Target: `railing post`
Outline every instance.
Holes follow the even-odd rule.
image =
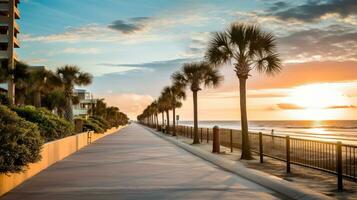
[[[286,136],[286,155],[287,169],[286,167],[287,173],[289,173],[291,172],[290,163],[290,136]]]
[[[263,143],[262,134],[263,133],[259,132],[259,151],[260,159],[260,163],[263,163]]]
[[[336,157],[337,155],[336,162],[336,167],[338,187],[338,191],[343,191],[343,176],[342,159],[342,144],[339,140],[336,145]]]
[[[233,131],[234,130],[230,129],[230,149],[232,153],[233,151]]]
[[[213,129],[213,138],[212,149],[212,153],[220,153],[220,143],[219,128],[218,126],[214,126]]]
[[[190,138],[194,138],[192,137],[193,127],[191,127],[190,132]]]

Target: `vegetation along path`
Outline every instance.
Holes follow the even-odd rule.
[[[110,199],[251,199],[278,199],[277,194],[254,183],[225,171],[161,139],[137,124],[133,124],[118,132],[102,139],[59,162],[50,167],[1,198],[3,200],[17,200],[22,199],[33,200],[86,199],[84,200],[99,199],[103,200]]]

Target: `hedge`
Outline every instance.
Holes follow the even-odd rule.
[[[43,108],[39,108],[39,109],[32,106],[25,106],[21,107],[13,108],[13,109],[19,116],[26,119],[26,120],[37,124],[40,130],[41,135],[46,141],[46,142],[55,140],[63,138],[74,134],[74,126],[73,124]]]
[[[0,94],[0,104],[9,106],[10,105],[10,101],[8,97],[6,95],[2,94]]]
[[[91,116],[90,119],[94,120],[99,123],[100,123],[100,126],[104,129],[110,129],[111,127],[111,126],[108,121],[103,118],[99,116]]]
[[[0,105],[0,173],[8,173],[21,172],[26,168],[29,163],[33,163],[38,161],[41,159],[40,152],[44,141],[41,136],[37,125],[33,123],[29,122],[22,118],[18,116],[15,112],[11,111],[7,106]]]

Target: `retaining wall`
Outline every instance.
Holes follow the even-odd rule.
[[[113,128],[102,134],[86,133],[88,132],[78,134],[71,136],[58,140],[46,143],[44,145],[41,152],[42,160],[36,163],[31,163],[26,171],[21,173],[13,173],[5,175],[6,174],[0,174],[0,196],[1,196],[13,189],[28,179],[60,160],[61,160],[82,148],[95,141],[105,136],[113,133],[121,129],[122,127],[118,128]]]

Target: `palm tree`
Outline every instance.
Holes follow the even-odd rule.
[[[53,72],[49,70],[43,69],[39,69],[32,71],[30,74],[30,89],[33,93],[34,99],[34,106],[37,107],[41,107],[42,95],[42,94],[51,92],[52,91],[58,86],[59,88],[60,84],[59,81]]]
[[[201,86],[210,87],[210,86],[214,87],[218,86],[221,81],[222,81],[223,77],[219,74],[218,70],[212,68],[209,63],[204,62],[194,63],[184,64],[182,71],[177,72],[172,75],[173,80],[175,85],[182,87],[189,87],[193,94],[194,118],[194,137],[193,144],[199,144],[198,127],[198,115],[197,111],[198,107],[197,102],[198,91],[202,90]]]
[[[29,66],[26,63],[22,62],[16,62],[15,68],[13,69],[3,66],[0,67],[0,83],[5,82],[7,81],[9,85],[10,84],[14,86],[16,85],[16,86],[15,90],[19,92],[19,95],[16,91],[13,95],[17,95],[15,98],[15,96],[9,97],[13,94],[10,95],[10,91],[8,91],[8,96],[11,104],[24,104],[25,99],[25,95],[27,90],[29,75],[28,70]],[[14,101],[18,98],[20,99],[16,101],[16,102]]]
[[[257,26],[234,23],[225,32],[218,32],[214,34],[210,42],[206,55],[207,60],[212,64],[216,66],[220,66],[228,63],[232,63],[235,72],[239,80],[240,92],[241,128],[242,126],[242,152],[241,159],[252,159],[249,140],[246,104],[246,82],[252,70],[268,74],[274,74],[281,71],[281,63],[278,55],[276,52],[276,41],[274,36],[270,33],[264,32]]]
[[[16,66],[13,70],[9,70],[8,73],[8,77],[13,77],[12,81],[16,87],[15,88],[15,104],[18,105],[24,105],[25,103],[26,95],[28,91],[30,75],[29,72],[29,65],[23,62],[16,62]]]
[[[90,113],[92,113],[94,115],[99,116],[103,118],[106,118],[106,112],[107,104],[105,103],[105,99],[101,98],[103,99],[98,99],[93,107],[91,108]]]
[[[158,113],[159,111],[158,106],[158,102],[156,99],[150,106],[152,111],[153,111],[155,128],[158,129]]]
[[[63,116],[65,112],[66,100],[63,90],[59,88],[56,88],[45,95],[43,99],[41,100],[41,104],[45,107],[50,110],[55,111],[58,116],[63,117]]]
[[[162,117],[162,118],[161,122],[162,121],[161,125],[164,126],[165,119],[164,115],[165,109],[165,103],[163,98],[162,97],[161,95],[157,101],[158,101],[158,112],[161,113]]]
[[[170,105],[171,110],[172,108],[173,124],[172,136],[176,136],[176,124],[175,119],[176,111],[175,113],[176,108],[178,108],[182,106],[181,99],[185,100],[186,96],[184,89],[184,88],[179,85],[172,85],[174,86],[166,87],[164,88],[163,92],[166,96],[167,94],[168,102]]]
[[[119,109],[119,108],[111,106],[106,108],[106,117],[105,119],[109,122],[111,126],[117,126],[118,117]]]
[[[171,107],[170,99],[171,100],[169,95],[170,95],[166,89],[167,88],[164,88],[161,93],[161,98],[160,96],[161,104],[162,108],[166,114],[166,118],[167,122],[166,123],[166,127],[165,131],[166,133],[170,133],[170,121],[169,112],[172,108]]]
[[[65,97],[66,97],[65,116],[63,117],[69,121],[73,121],[72,100],[73,92],[75,84],[76,85],[80,86],[84,85],[88,85],[91,84],[92,80],[92,75],[88,73],[81,72],[79,68],[75,66],[66,65],[66,66],[58,68],[57,71],[57,75],[64,89]]]

